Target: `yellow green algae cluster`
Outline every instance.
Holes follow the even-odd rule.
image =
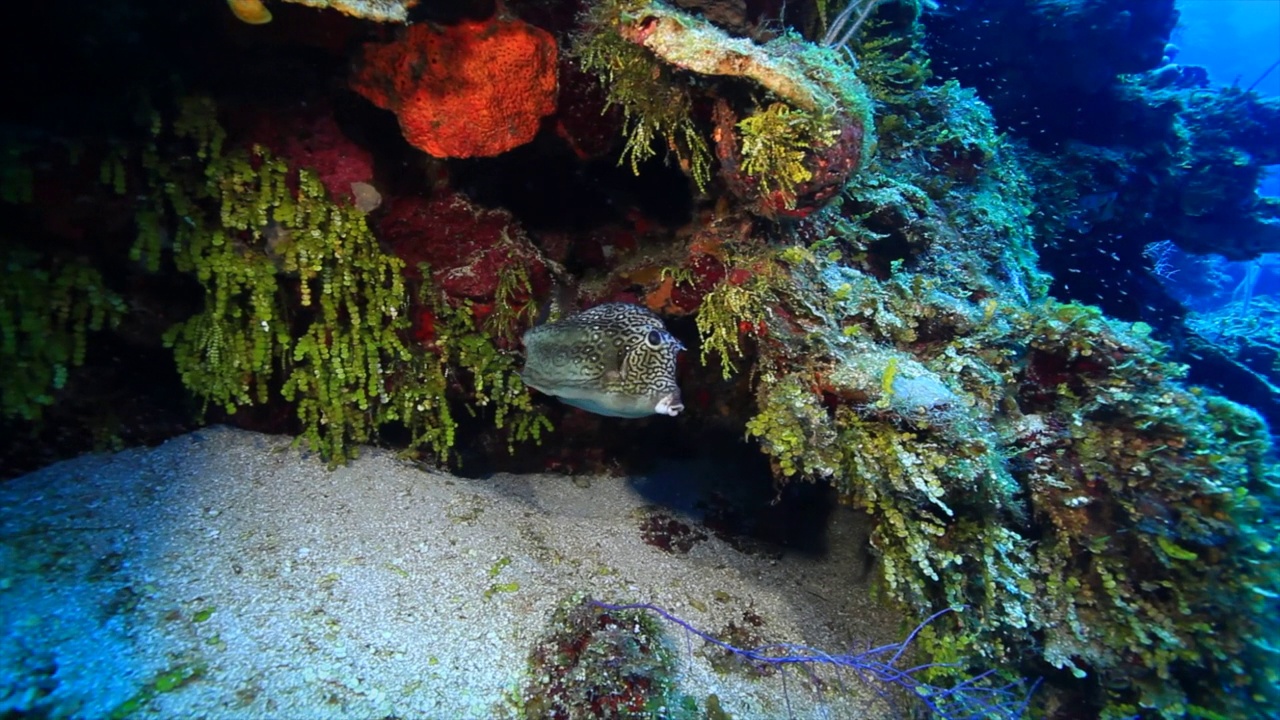
[[[813,173],[804,163],[805,155],[815,146],[829,144],[835,131],[818,120],[814,115],[776,101],[742,119],[736,126],[741,135],[742,172],[757,178],[764,192],[781,192],[790,208],[795,206],[795,194],[797,187],[813,178]]]
[[[306,170],[293,169],[261,147],[228,151],[211,102],[188,99],[171,124],[156,116],[152,143],[141,158],[150,205],[140,210],[133,257],[155,271],[168,256],[176,270],[193,275],[204,290],[204,310],[165,333],[184,384],[198,397],[229,412],[270,401],[275,394],[295,406],[303,440],[332,463],[343,462],[358,444],[370,442],[380,426],[398,422],[411,432],[411,446],[426,448],[444,458],[452,447],[457,424],[448,400],[453,372],[461,369],[470,383],[464,398],[472,408],[491,407],[496,425],[507,428],[510,441],[537,440],[550,424],[532,409],[531,400],[515,374],[513,357],[498,350],[494,335],[477,327],[467,304],[450,304],[424,282],[417,290],[419,304],[434,313],[437,335],[432,352],[408,342],[410,295],[401,260],[383,252],[360,209],[330,200],[318,177]]]
[[[0,378],[0,418],[37,423],[67,384],[73,370],[85,363],[90,333],[117,325],[126,310],[125,300],[107,286],[100,272],[84,258],[62,254],[43,254],[23,245],[22,238],[10,236],[11,231],[0,232]],[[34,175],[24,155],[31,149],[14,138],[5,137],[0,143],[0,202],[24,206],[34,200]]]
[[[952,82],[932,86],[914,15],[872,23],[853,46],[857,73],[875,105],[877,153],[825,210],[771,232],[752,231],[750,223],[721,222],[716,232],[728,270],[697,310],[702,356],[747,379],[757,404],[745,430],[770,457],[779,482],[824,481],[872,517],[883,595],[916,619],[948,607],[957,610],[924,630],[919,645],[941,675],[995,666],[1008,678],[1046,679],[1032,700],[1035,714],[1048,717],[1082,711],[1104,717],[1264,717],[1280,711],[1278,657],[1271,637],[1280,606],[1277,530],[1266,518],[1277,502],[1268,430],[1255,412],[1182,383],[1183,368],[1161,360],[1165,350],[1143,327],[1116,323],[1090,308],[1050,299],[1033,250],[1033,187],[1017,163],[1016,148],[996,135],[992,118],[973,93]],[[750,114],[760,126],[792,126],[795,106],[776,107],[784,94]],[[671,71],[659,52],[654,80],[685,83],[680,92],[695,92],[696,84]],[[784,183],[789,154],[786,145],[772,153],[773,183]],[[700,21],[682,16],[675,21],[691,28]]]
[[[0,376],[4,379],[0,392],[0,417],[35,422],[41,419],[44,409],[54,403],[58,392],[64,388],[73,369],[85,363],[89,333],[116,325],[126,309],[123,299],[107,287],[99,271],[79,258],[45,258],[35,252],[7,242],[0,243]]]
[[[692,120],[692,95],[687,84],[676,80],[671,67],[663,63],[649,51],[624,39],[620,32],[625,23],[634,19],[635,13],[644,9],[648,2],[600,2],[587,10],[582,23],[587,29],[575,39],[572,51],[582,69],[599,77],[609,106],[618,106],[622,111],[626,141],[620,160],[638,174],[639,165],[655,155],[654,142],[660,140],[674,156],[678,164],[690,174],[700,189],[705,189],[710,181],[711,153],[705,140]]]

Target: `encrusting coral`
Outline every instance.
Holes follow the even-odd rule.
[[[414,275],[420,262],[430,266],[432,284],[451,297],[471,299],[477,303],[478,312],[506,310],[526,314],[535,296],[544,296],[550,285],[548,266],[512,214],[504,210],[482,208],[460,193],[442,193],[433,198],[399,197],[393,200],[377,223],[378,235],[394,253],[408,263],[410,273]]]
[[[541,119],[555,111],[557,84],[557,44],[549,33],[522,21],[497,16],[483,21],[469,20],[445,27],[422,23],[410,26],[399,39],[385,44],[366,43],[361,62],[351,80],[351,87],[379,107],[395,112],[406,140],[414,146],[440,159],[495,156],[531,141],[538,130]]]

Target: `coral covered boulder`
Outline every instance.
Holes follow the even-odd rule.
[[[748,209],[761,216],[801,218],[822,207],[836,195],[864,162],[867,125],[864,119],[843,114],[821,119],[778,102],[741,118],[722,100],[715,105],[715,150],[720,163],[720,173],[730,191],[745,202]]]
[[[542,118],[556,109],[558,47],[549,33],[518,20],[494,18],[480,22],[468,21],[440,28],[427,23],[411,26],[400,39],[387,44],[368,43],[351,82],[352,88],[381,108],[395,112],[407,141],[437,158],[492,157],[533,140]]]
[[[719,78],[730,88],[735,81],[746,81],[771,96],[769,104],[735,108],[726,92],[716,100],[714,142],[721,173],[730,191],[754,214],[770,218],[784,217],[801,218],[824,206],[868,160],[875,142],[870,99],[851,65],[830,48],[815,46],[790,33],[762,45],[733,36],[709,22],[655,1],[634,12],[622,12],[614,19],[602,10],[593,21],[596,33],[616,33],[621,41],[647,50],[661,65],[708,78]],[[583,51],[589,65],[600,68],[590,49]],[[605,77],[624,77],[605,63]],[[632,113],[625,97],[617,97],[625,112]],[[651,108],[638,113],[657,117]],[[627,59],[626,51],[614,53]]]

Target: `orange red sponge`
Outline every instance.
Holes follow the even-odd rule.
[[[404,136],[411,144],[438,158],[459,158],[498,155],[533,139],[541,119],[555,110],[557,85],[557,45],[552,35],[521,20],[494,18],[439,27],[424,23],[411,26],[400,39],[387,44],[367,43],[350,87],[378,106],[396,113]]]

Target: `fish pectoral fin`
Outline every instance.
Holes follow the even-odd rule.
[[[525,372],[521,374],[521,379],[527,387],[531,387],[549,395],[558,395],[557,390],[566,388],[583,389],[592,389],[600,383],[598,378],[569,377],[565,376],[547,376],[543,374],[533,374]]]
[[[600,383],[600,378],[563,378],[556,381],[554,385],[558,389],[565,389],[570,388],[594,391],[598,390]]]

